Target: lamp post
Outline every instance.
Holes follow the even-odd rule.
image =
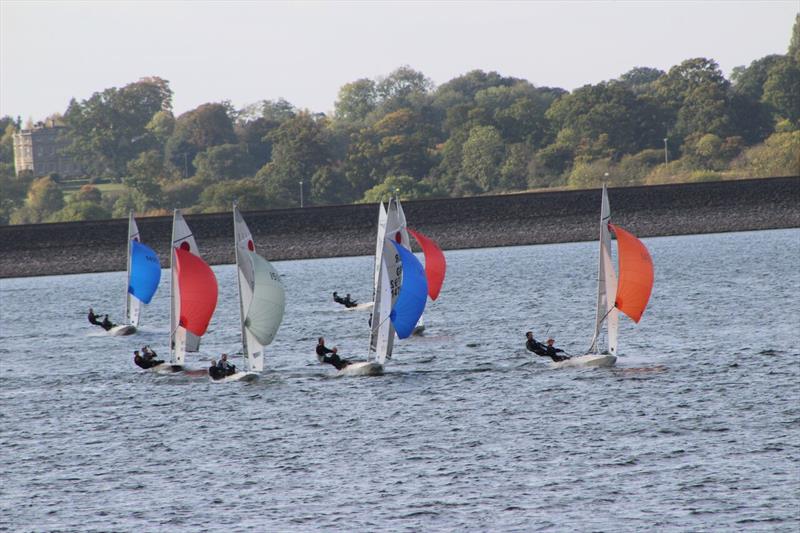
[[[668,138],[665,138],[663,139],[664,143],[664,149],[665,165],[668,164]]]
[[[299,181],[300,189],[300,208],[302,208],[304,207],[303,196],[303,180]]]

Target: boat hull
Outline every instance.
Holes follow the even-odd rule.
[[[554,368],[589,367],[598,367],[607,368],[615,365],[617,358],[616,356],[605,354],[586,354],[586,355],[575,357],[561,361],[552,363],[551,366]]]
[[[181,365],[176,365],[165,362],[150,368],[146,370],[161,374],[169,374],[173,373],[182,372],[185,368]]]
[[[351,364],[337,372],[337,376],[374,376],[383,374],[383,365],[376,362],[357,362]]]
[[[219,379],[214,379],[209,376],[210,381],[214,383],[222,383],[238,381],[243,381],[248,382],[258,380],[259,374],[255,372],[237,372],[233,374]]]
[[[114,336],[124,336],[131,335],[137,332],[137,328],[132,325],[118,325],[108,330],[109,335]]]

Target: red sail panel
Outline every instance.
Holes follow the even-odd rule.
[[[407,228],[423,249],[425,260],[425,269],[428,286],[428,294],[432,300],[436,300],[439,295],[444,279],[446,271],[446,262],[444,254],[436,242],[422,234],[409,228]]]
[[[201,336],[205,333],[216,306],[218,294],[218,287],[216,278],[210,267],[200,258],[181,248],[175,248],[179,293],[180,291],[180,308],[179,325],[197,336]]]
[[[654,280],[654,269],[652,259],[647,249],[641,241],[632,234],[610,223],[609,228],[615,233],[618,245],[619,265],[619,280],[616,296],[615,307],[630,317],[634,322],[638,323],[646,307],[650,297]]]

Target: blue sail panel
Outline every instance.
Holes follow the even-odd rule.
[[[399,338],[403,339],[410,336],[423,312],[427,301],[428,286],[424,270],[419,260],[408,250],[396,242],[391,241],[400,256],[403,269],[402,280],[399,295],[391,312],[390,317]]]
[[[130,278],[128,292],[142,302],[148,305],[157,289],[161,275],[161,269],[159,260],[155,252],[147,246],[137,241],[131,240],[131,257]]]

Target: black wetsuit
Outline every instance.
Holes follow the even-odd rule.
[[[358,305],[356,300],[355,302],[348,297],[344,298],[340,297],[337,293],[334,293],[333,298],[336,303],[343,305],[348,308],[354,307]]]
[[[545,355],[551,357],[553,361],[559,362],[570,358],[568,356],[556,355],[559,353],[563,353],[563,350],[556,348],[552,346],[546,346],[545,349],[546,352]]]
[[[526,341],[526,348],[530,351],[540,356],[546,356],[548,355],[547,351],[547,347],[543,345],[534,339],[532,337]]]
[[[321,363],[325,363],[333,365],[337,370],[341,370],[350,364],[350,361],[343,360],[334,352],[323,345],[318,344],[316,348],[316,353],[319,358]],[[331,354],[330,356],[326,354]]]
[[[158,365],[164,363],[164,361],[155,359],[155,357],[148,357],[146,354],[144,357],[140,355],[135,355],[134,360],[135,364],[141,368],[148,369]]]
[[[224,377],[232,375],[236,373],[236,366],[227,362],[219,361],[217,364],[217,368],[221,377]]]
[[[99,324],[103,329],[107,331],[111,329],[115,326],[108,318],[109,317],[105,316],[103,321]]]
[[[98,315],[97,315],[92,311],[91,310],[88,314],[88,320],[91,324],[95,325],[102,326],[102,322],[97,319]]]

